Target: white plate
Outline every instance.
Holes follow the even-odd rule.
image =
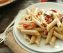
[[[8,0],[10,1],[0,4],[0,7],[7,5],[15,1],[16,0]]]
[[[20,11],[16,17],[15,24],[13,29],[15,32],[17,39],[24,45],[30,49],[35,50],[33,51],[44,52],[55,52],[62,51],[63,49],[63,41],[58,40],[56,43],[54,48],[52,48],[48,45],[45,45],[44,42],[46,42],[42,40],[40,46],[38,47],[35,45],[31,45],[27,42],[23,36],[23,34],[18,31],[16,27],[17,27],[18,24],[21,19],[22,18],[26,15],[25,12],[26,12],[25,9],[21,11]],[[46,2],[44,3],[37,3],[28,7],[29,8],[31,8],[31,6],[35,6],[39,8],[44,8],[46,10],[51,9],[49,8],[55,9],[62,12],[63,14],[63,8],[62,4],[55,3],[51,2]]]

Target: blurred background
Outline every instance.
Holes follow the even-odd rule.
[[[4,31],[5,29],[9,24],[15,17],[21,8],[22,9],[23,9],[27,7],[32,4],[39,2],[47,2],[45,1],[50,2],[62,2],[62,0],[16,0],[10,4],[5,6],[1,6],[0,9],[0,33]]]

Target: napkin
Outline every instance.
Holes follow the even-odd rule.
[[[12,32],[10,32],[7,34],[6,41],[3,43],[6,44],[13,52],[14,53],[30,53],[27,51],[23,48],[18,45],[14,39]]]

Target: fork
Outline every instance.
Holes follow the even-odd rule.
[[[15,19],[14,19],[5,30],[4,32],[0,34],[0,44],[5,41],[6,37],[6,34],[7,30],[13,26],[14,22]]]

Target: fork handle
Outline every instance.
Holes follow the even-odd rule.
[[[4,32],[6,32],[14,23],[16,18],[13,19],[13,20],[8,26],[5,30]]]

